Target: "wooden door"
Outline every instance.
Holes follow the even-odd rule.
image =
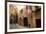
[[[36,19],[36,27],[39,28],[41,27],[41,19]]]
[[[28,27],[28,18],[26,17],[24,17],[24,26]]]

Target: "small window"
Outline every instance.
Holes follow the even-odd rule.
[[[23,13],[23,9],[21,9],[20,11],[21,15]]]

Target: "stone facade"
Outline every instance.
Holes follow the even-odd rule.
[[[41,12],[40,11],[36,12],[33,11],[33,13],[30,9],[31,13],[27,16],[28,22],[28,26],[26,27],[32,28],[36,28],[36,19],[40,19],[41,17]],[[21,12],[19,16],[18,14],[18,23],[22,26],[24,26],[24,19],[23,21],[24,17],[23,12],[21,15]],[[23,11],[25,11],[24,9]]]

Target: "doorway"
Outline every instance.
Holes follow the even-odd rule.
[[[36,27],[39,28],[41,27],[41,19],[36,19]]]
[[[27,27],[28,27],[28,18],[26,17],[24,17],[24,26]]]

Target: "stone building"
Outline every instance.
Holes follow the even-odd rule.
[[[21,9],[19,15],[18,15],[18,24],[25,27],[29,27],[29,28],[38,28],[38,27],[41,27],[41,7],[38,6],[35,7],[35,6],[31,6],[32,7],[28,6],[27,7],[25,6],[24,8]],[[25,12],[27,12],[25,13]],[[27,10],[26,10],[27,9]],[[27,13],[27,14],[26,13]],[[26,14],[26,15],[25,15]]]

